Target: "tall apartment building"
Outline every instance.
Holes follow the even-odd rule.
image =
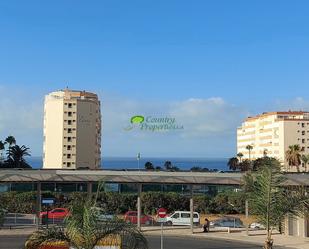
[[[44,130],[43,169],[72,169],[83,168],[96,169],[100,167],[101,156],[101,125],[100,102],[97,95],[93,93],[82,91],[75,91],[67,89],[53,92],[45,96],[44,113]]]
[[[270,112],[261,114],[254,117],[248,117],[237,130],[237,153],[242,153],[245,159],[249,159],[249,150],[245,147],[250,144],[253,148],[250,153],[253,160],[257,158],[263,157],[265,152],[268,156],[278,158],[286,170],[289,170],[287,166],[288,164],[286,160],[285,153],[290,145],[298,144],[301,149],[301,153],[309,154],[309,112],[298,112],[291,111],[287,112]],[[300,170],[304,170],[303,164]],[[297,170],[292,168],[291,171]]]

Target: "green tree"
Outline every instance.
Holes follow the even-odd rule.
[[[308,202],[308,198],[302,189],[297,190],[293,189],[291,190],[283,187],[283,183],[287,180],[280,170],[280,162],[273,158],[265,158],[263,167],[258,172],[247,174],[244,179],[244,190],[247,191],[249,201],[252,212],[258,217],[260,223],[266,226],[267,234],[267,238],[265,242],[264,249],[271,249],[273,245],[272,233],[273,229],[280,226],[287,214],[296,215],[301,215]]]
[[[252,162],[252,170],[255,171],[259,170],[261,168],[265,165],[265,162],[268,162],[269,158],[270,157],[265,156],[267,157],[258,158]],[[270,159],[273,160],[274,160],[274,158]]]
[[[301,159],[304,164],[305,170],[306,173],[307,171],[307,165],[309,162],[309,154],[305,155],[301,155]]]
[[[239,166],[238,166],[240,170],[241,171],[243,172],[251,170],[252,162],[250,160],[246,159],[244,160],[240,163],[239,162]]]
[[[200,167],[198,166],[195,166],[191,167],[190,171],[195,172],[201,172],[204,170]]]
[[[229,169],[234,171],[238,169],[239,163],[239,161],[237,157],[234,157],[230,158],[227,164],[229,167]]]
[[[164,168],[168,171],[172,169],[173,166],[171,161],[166,161],[164,164]]]
[[[26,249],[40,248],[39,246],[49,242],[57,242],[61,241],[72,247],[79,249],[93,249],[100,241],[104,240],[108,243],[109,240],[119,241],[120,237],[121,248],[132,249],[144,249],[148,248],[147,241],[143,235],[134,226],[116,218],[111,220],[103,221],[99,221],[95,210],[96,202],[88,199],[82,204],[80,200],[76,200],[70,207],[70,216],[67,217],[65,221],[65,228],[57,227],[52,227],[48,229],[42,229],[35,232],[30,236],[26,243]]]
[[[148,162],[145,163],[145,169],[148,170],[154,170],[155,169],[153,164],[152,163],[148,161]]]
[[[0,163],[2,163],[3,159],[3,151],[5,148],[5,144],[1,139],[0,141]]]
[[[15,145],[9,148],[11,149],[7,152],[7,154],[8,158],[5,163],[9,168],[31,168],[31,167],[26,161],[24,157],[29,156],[31,155],[29,151],[29,148],[23,145],[20,147],[19,145]]]
[[[297,145],[290,145],[288,150],[287,150],[285,154],[286,154],[286,159],[290,168],[292,166],[296,167],[298,172],[300,171],[299,167],[301,163],[301,157],[300,150],[300,146],[296,144]]]

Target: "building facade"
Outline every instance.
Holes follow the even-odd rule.
[[[254,160],[258,158],[262,157],[266,154],[271,157],[277,158],[282,164],[285,170],[290,171],[297,171],[296,167],[289,168],[286,159],[285,153],[290,145],[298,144],[300,146],[302,154],[309,154],[309,112],[296,112],[291,111],[287,112],[270,112],[261,114],[254,117],[248,117],[237,130],[237,153],[243,153],[243,159],[250,159]],[[305,169],[304,165],[302,164],[299,171],[304,171]],[[246,149],[248,145],[252,146],[251,150]]]
[[[83,91],[75,91],[67,89],[61,91],[53,92],[45,96],[44,113],[44,134],[43,157],[43,169],[74,169],[83,168],[96,169],[100,167],[101,161],[101,123],[100,102],[96,94]]]

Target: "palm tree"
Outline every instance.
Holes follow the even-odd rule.
[[[43,245],[61,242],[68,246],[79,249],[94,249],[97,244],[104,243],[110,245],[116,245],[121,247],[119,248],[130,249],[148,249],[147,241],[140,231],[131,224],[117,218],[111,220],[99,221],[95,207],[96,202],[88,199],[81,204],[79,200],[74,201],[70,207],[70,216],[67,217],[65,221],[65,228],[57,227],[47,228],[34,232],[28,239],[26,243],[26,249],[31,249],[38,248]]]
[[[288,150],[287,150],[285,154],[286,154],[286,159],[288,163],[289,167],[294,166],[296,167],[298,172],[300,171],[299,168],[300,163],[301,165],[301,161],[300,146],[296,144],[297,145],[290,145]]]
[[[309,154],[305,155],[301,155],[301,159],[304,164],[305,170],[306,173],[307,171],[307,165],[309,162]]]
[[[28,164],[27,163],[24,157],[26,156],[30,156],[29,148],[24,145],[23,145],[20,147],[19,145],[15,145],[9,148],[11,149],[7,152],[8,159],[6,161],[6,163],[9,167],[14,168],[30,168],[32,167]]]
[[[267,234],[267,238],[265,242],[264,249],[271,249],[273,245],[272,230],[281,225],[288,214],[295,215],[302,215],[306,207],[309,203],[309,198],[306,194],[305,190],[301,188],[297,189],[288,189],[282,186],[286,179],[280,168],[281,166],[278,160],[274,158],[265,157],[263,167],[258,171],[253,174],[247,174],[244,178],[244,189],[247,193],[251,209],[257,216],[259,222],[266,226]]]
[[[243,153],[239,152],[237,155],[238,159],[239,157],[239,162],[241,162],[242,161]]]
[[[234,171],[238,169],[239,163],[239,161],[237,157],[234,157],[230,158],[227,164],[229,167],[229,169]]]
[[[8,136],[5,140],[6,143],[10,145],[8,146],[11,147],[11,146],[16,144],[16,140],[15,137],[10,135],[11,136]]]
[[[16,145],[16,141],[15,137],[10,135],[11,136],[8,136],[5,140],[5,144],[8,144],[9,146],[8,151],[10,151],[10,150],[12,146],[12,145]]]
[[[251,161],[251,152],[253,148],[253,146],[251,145],[247,145],[246,148],[249,152],[249,161]]]

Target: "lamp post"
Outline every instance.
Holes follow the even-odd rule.
[[[137,155],[137,159],[138,171],[140,170],[140,164],[141,154],[140,151]]]

